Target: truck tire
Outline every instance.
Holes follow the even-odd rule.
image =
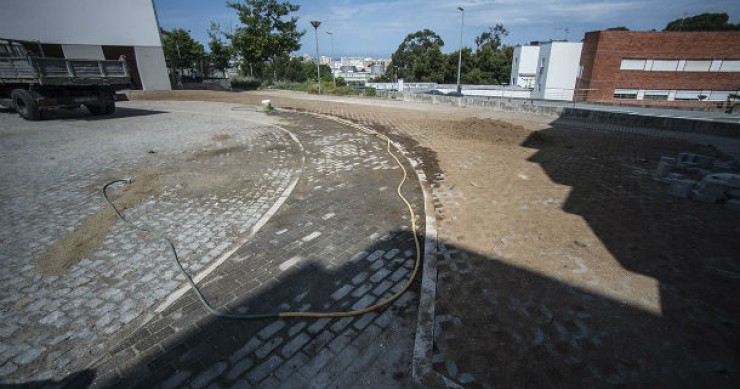
[[[39,106],[36,100],[29,91],[21,89],[12,90],[11,98],[18,114],[24,119],[33,121],[40,120],[41,116]]]
[[[91,104],[85,105],[90,112],[90,113],[96,116],[105,115],[112,115],[115,111],[115,102],[109,102],[107,103],[95,104]]]

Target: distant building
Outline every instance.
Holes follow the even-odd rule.
[[[51,57],[97,59],[118,59],[122,54],[126,57],[135,87],[141,89],[170,89],[170,85],[153,0],[77,0],[73,2],[53,0],[3,0],[0,15],[0,37],[10,39],[40,42],[45,54]]]
[[[537,67],[540,49],[539,45],[519,45],[514,48],[511,76],[511,85],[515,85],[524,88],[532,89],[535,84],[535,80],[538,67]]]
[[[583,100],[595,102],[607,102],[675,106],[717,105],[726,100],[729,94],[740,89],[740,31],[714,32],[640,32],[618,31],[596,31],[585,34],[580,62],[580,75],[577,85]]]
[[[575,94],[576,81],[579,69],[579,59],[581,55],[582,43],[578,42],[571,42],[551,41],[540,45],[538,56],[536,73],[531,97],[537,99],[572,101]]]

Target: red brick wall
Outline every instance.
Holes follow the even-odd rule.
[[[621,61],[626,58],[643,59],[699,59],[704,60],[725,59],[740,60],[740,31],[722,32],[640,32],[618,31],[598,31],[586,33],[580,62],[583,67],[582,75],[577,84],[578,89],[597,89],[597,91],[583,92],[587,101],[625,101],[612,99],[614,88],[635,89],[686,90],[736,90],[740,85],[740,72],[665,72],[620,70]],[[639,103],[651,104],[651,102],[643,100]],[[665,102],[655,104],[665,105]]]

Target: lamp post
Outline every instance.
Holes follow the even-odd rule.
[[[310,22],[312,26],[313,26],[315,30],[316,46],[317,75],[318,87],[318,92],[319,96],[321,94],[320,61],[319,53],[318,36],[317,30],[321,23],[322,22],[318,21],[315,20]]]
[[[336,86],[336,77],[333,65],[334,63],[334,44],[333,33],[328,31],[326,33],[331,36],[331,41],[332,49],[331,54],[332,52],[330,66],[331,66],[333,82],[335,88]]]
[[[457,92],[459,96],[461,93],[461,85],[460,81],[461,75],[461,63],[462,45],[463,39],[464,17],[464,9],[461,7],[457,7],[458,10],[461,11],[461,25],[460,44],[458,64],[457,79]]]

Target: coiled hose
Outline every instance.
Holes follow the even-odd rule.
[[[185,277],[191,289],[195,294],[200,302],[207,311],[216,316],[228,319],[251,320],[282,317],[333,318],[359,315],[377,310],[388,305],[400,297],[403,293],[407,291],[413,282],[419,270],[421,259],[421,249],[418,235],[415,215],[412,207],[408,201],[403,195],[401,190],[406,180],[407,172],[403,164],[391,151],[391,140],[385,135],[373,132],[368,133],[384,138],[387,142],[387,151],[400,167],[403,173],[403,177],[397,188],[397,194],[405,204],[409,212],[411,220],[411,228],[414,239],[416,253],[414,270],[408,280],[400,290],[383,301],[362,309],[349,311],[321,312],[309,312],[287,311],[268,313],[240,314],[225,312],[215,309],[207,300],[190,275],[184,268],[179,258],[175,247],[171,240],[158,231],[151,228],[134,225],[125,219],[108,196],[106,188],[117,183],[130,183],[132,179],[118,179],[107,183],[101,188],[102,195],[116,215],[118,219],[131,228],[147,233],[164,242],[169,250],[174,261],[181,274]],[[365,128],[360,130],[368,132]]]

